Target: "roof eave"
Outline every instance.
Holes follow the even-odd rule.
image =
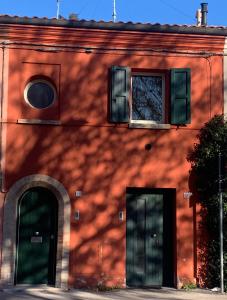
[[[17,17],[7,16],[3,15],[5,16],[0,16],[0,24],[19,25],[47,26],[55,27],[78,28],[91,29],[108,30],[127,31],[150,32],[166,33],[189,34],[209,35],[222,36],[227,36],[227,27],[210,27],[200,26],[202,27],[194,26],[181,25],[155,24],[147,24],[127,22],[127,23],[120,22],[114,23],[112,22],[79,20],[56,19],[40,18],[35,17],[31,18],[25,17]]]

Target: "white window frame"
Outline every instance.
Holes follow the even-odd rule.
[[[131,77],[130,97],[130,123],[141,124],[165,124],[166,115],[166,111],[165,106],[166,105],[165,100],[166,95],[165,94],[165,84],[166,86],[165,79],[165,74],[163,73],[142,72],[141,72],[132,72]],[[160,122],[149,120],[136,120],[132,119],[132,105],[133,101],[132,94],[132,80],[133,76],[148,76],[146,77],[155,76],[162,77],[162,109],[163,107],[162,114],[162,119]]]

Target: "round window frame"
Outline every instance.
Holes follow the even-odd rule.
[[[55,87],[49,80],[45,79],[36,79],[29,81],[26,85],[24,89],[24,99],[27,104],[34,109],[40,110],[44,110],[49,108],[54,105],[57,100],[57,92]],[[51,104],[47,106],[42,108],[38,108],[32,105],[29,101],[27,96],[29,88],[36,83],[44,83],[48,85],[53,90],[54,96],[53,100]]]

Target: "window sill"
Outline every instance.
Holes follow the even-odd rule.
[[[171,127],[171,125],[169,124],[154,124],[144,123],[140,122],[142,123],[129,123],[128,127],[131,128],[140,128],[155,129],[170,129]]]
[[[48,120],[32,119],[18,119],[17,122],[19,124],[33,124],[48,125],[61,125],[61,122],[57,120]]]

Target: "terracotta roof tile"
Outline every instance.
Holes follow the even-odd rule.
[[[124,22],[120,21],[115,23],[113,21],[109,21],[83,20],[85,19],[76,20],[63,18],[59,19],[54,18],[40,17],[35,16],[33,17],[9,15],[0,15],[0,24],[19,24],[26,25],[49,26],[64,27],[83,28],[115,30],[137,31],[154,32],[166,32],[185,33],[213,35],[223,35],[227,36],[227,26],[219,26],[209,25],[205,27],[203,26],[199,27],[194,24],[190,25],[186,24],[166,24],[154,23],[128,22]]]

